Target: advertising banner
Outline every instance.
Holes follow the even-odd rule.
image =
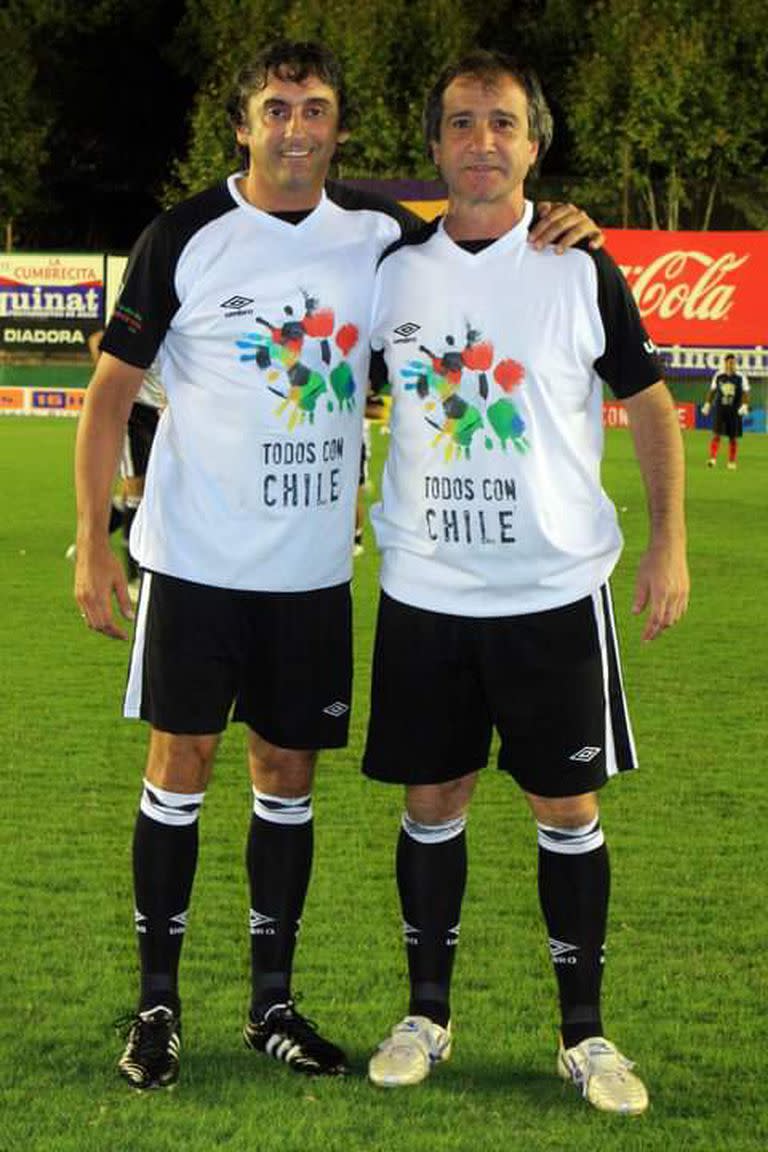
[[[30,410],[32,414],[49,415],[77,415],[82,408],[85,395],[85,390],[43,388],[30,390]]]
[[[768,232],[677,232],[634,230],[606,230],[606,246],[627,279],[648,332],[659,346],[768,346],[768,311],[764,304],[768,287]]]
[[[0,387],[0,413],[23,413],[25,409],[25,389],[20,387]]]
[[[603,401],[603,426],[607,428],[629,428],[629,422],[626,408],[620,401]],[[678,418],[681,429],[694,429],[697,425],[697,409],[695,404],[686,402],[679,402],[675,405],[678,414]]]
[[[105,324],[111,317],[122,282],[128,260],[127,256],[106,255],[105,302],[104,310]]]
[[[89,254],[0,253],[0,350],[8,352],[62,352],[87,350],[87,336],[103,324],[104,306],[104,255]]]

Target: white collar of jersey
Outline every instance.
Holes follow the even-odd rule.
[[[298,224],[289,222],[272,213],[257,207],[248,201],[239,190],[236,182],[246,176],[246,172],[237,172],[227,177],[227,187],[233,199],[240,208],[249,213],[258,216],[262,222],[268,222],[277,229],[283,230],[288,229],[293,232],[311,225],[317,217],[318,209],[324,206],[327,200],[325,189],[323,189],[318,205]]]
[[[528,233],[533,216],[533,205],[531,201],[525,200],[523,213],[518,223],[487,247],[476,253],[471,252],[461,247],[459,243],[453,240],[445,229],[445,217],[441,218],[438,227],[438,234],[442,234],[443,241],[461,258],[477,263],[496,255],[502,250],[506,251],[523,246],[527,241]]]

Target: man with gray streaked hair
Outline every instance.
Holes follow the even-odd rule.
[[[528,140],[537,143],[537,152],[529,169],[530,174],[537,173],[553,138],[553,118],[537,75],[532,69],[518,64],[511,56],[498,52],[476,49],[442,70],[429,92],[425,101],[423,124],[428,158],[433,159],[433,144],[440,139],[444,96],[451,84],[458,79],[472,78],[483,84],[495,84],[502,75],[513,79],[525,93],[527,108]]]

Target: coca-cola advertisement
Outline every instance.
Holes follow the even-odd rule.
[[[768,287],[768,232],[676,232],[633,230],[606,230],[606,246],[626,277],[637,302],[647,330],[658,345],[681,345],[758,346],[768,344],[768,309],[765,304]]]

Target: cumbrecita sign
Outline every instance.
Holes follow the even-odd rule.
[[[0,349],[10,352],[70,351],[83,352],[86,348],[88,335],[102,326],[104,313],[104,281],[105,259],[103,254],[20,253],[0,253]]]

